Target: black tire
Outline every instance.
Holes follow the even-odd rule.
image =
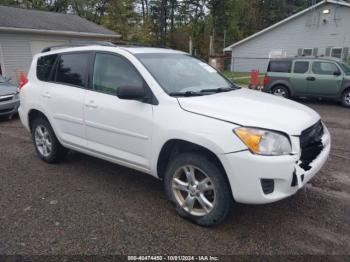
[[[281,96],[288,99],[290,98],[290,93],[288,88],[282,85],[278,85],[274,87],[273,86],[272,93],[272,94],[277,96]],[[279,94],[281,95],[278,95]]]
[[[209,227],[214,226],[222,222],[228,215],[232,207],[233,199],[228,181],[225,174],[205,156],[197,153],[184,153],[175,157],[168,166],[164,178],[164,187],[168,198],[175,207],[178,214],[182,217],[204,227]],[[215,189],[215,203],[211,211],[207,214],[200,216],[192,214],[185,210],[184,208],[177,199],[176,194],[173,190],[173,179],[177,172],[181,167],[191,165],[205,172],[210,179],[210,183]],[[200,205],[199,200],[195,200],[197,205]],[[189,196],[190,192],[186,192],[187,196]]]
[[[346,107],[350,108],[350,89],[346,89],[348,90],[345,90],[342,96],[341,101],[343,106]]]
[[[68,150],[61,145],[56,136],[50,124],[47,119],[40,117],[34,120],[32,124],[32,137],[35,148],[36,151],[39,158],[47,163],[54,164],[52,163],[57,163],[63,160],[67,154]],[[48,135],[51,141],[51,150],[49,154],[45,156],[40,151],[35,139],[35,132],[36,130],[39,126],[44,127],[48,131]]]

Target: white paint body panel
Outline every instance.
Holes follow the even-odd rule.
[[[144,78],[159,102],[156,106],[137,101],[121,100],[115,96],[77,88],[42,82],[36,79],[36,61],[39,56],[35,56],[28,76],[29,82],[21,91],[20,117],[24,126],[29,130],[28,115],[32,108],[41,111],[49,120],[60,142],[66,147],[141,171],[157,177],[157,165],[161,150],[168,141],[176,139],[196,144],[209,150],[220,159],[225,169],[234,197],[238,202],[254,204],[270,203],[291,195],[298,190],[287,186],[290,181],[300,154],[299,137],[302,131],[316,123],[320,118],[316,112],[300,104],[270,95],[244,90],[240,90],[208,96],[176,99],[167,95],[152,76],[133,54],[133,52],[173,52],[165,49],[145,49],[105,47],[80,47],[78,50],[106,51],[122,55],[131,62]],[[248,151],[246,146],[232,131],[239,126],[251,126],[279,131],[288,135],[292,144],[293,156],[267,157],[254,155]],[[328,157],[330,146],[330,138],[327,130],[324,139],[325,148],[320,156],[312,164],[312,168],[307,174],[303,185],[317,173]],[[259,178],[274,178],[278,180],[275,193],[266,197],[262,192]],[[77,51],[77,48],[63,50],[64,52]],[[44,53],[51,54],[59,51]],[[44,96],[49,92],[50,97]]]

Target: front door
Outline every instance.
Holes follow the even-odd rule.
[[[131,166],[140,168],[146,171],[150,169],[151,143],[151,137],[153,126],[153,110],[152,105],[138,101],[128,100],[121,100],[115,95],[119,86],[137,86],[145,84],[143,79],[131,63],[125,58],[116,54],[106,53],[96,53],[94,63],[92,82],[92,90],[88,91],[85,100],[86,134],[89,149],[94,152],[102,154],[117,161]]]
[[[341,71],[338,66],[334,62],[322,61],[314,61],[312,65],[312,75],[308,77],[309,83],[308,87],[309,91],[308,93],[316,96],[318,95],[325,96],[335,96],[339,93],[343,80],[343,76]]]

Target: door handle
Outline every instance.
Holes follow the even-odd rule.
[[[315,81],[317,79],[314,77],[307,77],[306,80],[309,81]]]
[[[51,96],[49,92],[46,92],[41,95],[45,98],[51,98]]]

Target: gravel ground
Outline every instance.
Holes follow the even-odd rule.
[[[0,120],[0,254],[45,255],[63,254],[67,255],[88,254],[94,255],[129,254],[149,255],[166,254],[217,255],[246,254],[283,255],[287,254],[350,255],[350,110],[331,103],[307,103],[321,114],[332,134],[333,147],[329,161],[319,174],[306,187],[293,197],[271,205],[259,206],[237,205],[228,219],[221,225],[215,228],[207,229],[196,226],[178,217],[164,196],[162,185],[158,180],[138,172],[81,154],[72,152],[61,165],[47,165],[37,158],[29,135],[22,127],[19,120]]]

